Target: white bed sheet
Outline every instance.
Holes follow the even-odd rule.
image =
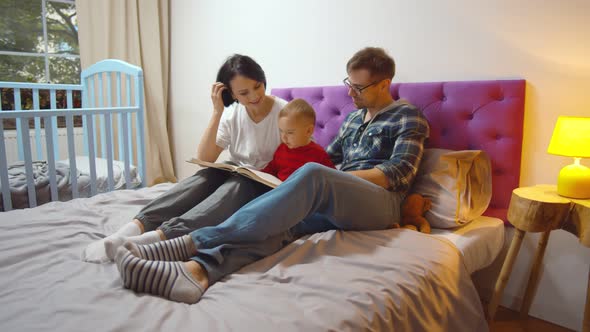
[[[503,248],[505,237],[505,226],[501,219],[485,216],[481,216],[464,226],[453,229],[432,229],[431,235],[451,241],[460,251],[463,255],[465,265],[467,270],[470,274],[488,266],[493,262]]]
[[[111,233],[130,220],[141,207],[170,188],[170,183],[149,188],[115,191],[89,198],[49,203],[33,209],[16,210],[0,214],[0,305],[0,331],[60,331],[69,332],[92,331],[328,331],[488,331],[482,306],[459,249],[445,237],[401,229],[366,232],[330,231],[303,237],[275,254],[245,267],[212,286],[197,305],[185,305],[147,294],[138,294],[123,288],[116,266],[112,263],[98,265],[82,262],[79,255],[86,245]]]

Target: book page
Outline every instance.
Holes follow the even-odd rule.
[[[261,183],[273,188],[277,187],[282,181],[270,174],[255,170],[250,168],[242,167],[224,163],[214,163],[205,161],[195,158],[190,158],[187,162],[199,165],[203,167],[210,167],[232,172],[236,172],[253,180]]]
[[[238,167],[237,172],[254,180],[264,184],[270,187],[275,188],[283,181],[270,174],[252,169],[244,167]]]
[[[205,167],[209,167],[216,168],[228,171],[236,171],[237,166],[232,165],[223,163],[215,163],[204,161],[196,158],[192,158],[188,160],[187,161],[187,162],[199,165]]]

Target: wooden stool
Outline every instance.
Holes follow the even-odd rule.
[[[564,225],[563,229],[576,235],[579,239],[581,244],[587,247],[590,247],[590,199],[585,200],[572,200],[575,205],[571,213],[571,216],[567,223]],[[590,332],[590,268],[589,268],[585,309],[583,325],[583,332]]]
[[[510,276],[512,269],[526,232],[543,232],[536,251],[520,312],[522,317],[527,317],[538,281],[541,264],[551,231],[563,227],[579,237],[582,244],[590,248],[590,200],[576,200],[565,197],[559,196],[555,185],[537,185],[539,186],[517,188],[513,191],[508,212],[508,219],[515,228],[515,233],[498,279],[496,283],[493,295],[488,307],[488,314],[490,321],[492,321],[506,285]],[[584,332],[590,332],[590,270],[584,320]]]

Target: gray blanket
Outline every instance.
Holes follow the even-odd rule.
[[[12,209],[20,209],[29,207],[29,202],[26,173],[24,162],[19,162],[9,165],[8,170],[10,189],[12,200]],[[32,165],[37,205],[44,204],[51,201],[49,170],[47,161],[33,161]],[[56,178],[58,197],[60,201],[66,201],[72,199],[72,193],[70,177],[70,169],[68,165],[61,163],[56,163]],[[89,197],[89,186],[90,176],[77,172],[77,178],[80,197]],[[4,207],[1,190],[0,193],[0,211],[4,211]]]
[[[459,251],[451,242],[436,237],[401,229],[367,232],[330,231],[309,236],[298,240],[272,256],[250,265],[212,286],[197,304],[191,305],[172,302],[156,296],[135,293],[123,287],[115,265],[111,263],[101,265],[81,262],[80,255],[85,246],[113,232],[132,218],[144,204],[171,187],[169,183],[149,188],[117,191],[88,198],[46,204],[37,208],[0,213],[0,331],[279,331],[487,331],[487,326],[479,299]]]

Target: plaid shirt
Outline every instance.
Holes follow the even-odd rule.
[[[367,110],[361,109],[350,113],[342,125],[336,138],[326,149],[335,165],[341,163],[341,170],[346,171],[371,169],[376,167],[385,173],[389,180],[392,190],[404,193],[408,191],[417,172],[423,152],[423,143],[429,135],[429,125],[422,113],[415,106],[402,102],[396,102],[395,104],[380,112],[370,121],[365,124],[364,120]]]

